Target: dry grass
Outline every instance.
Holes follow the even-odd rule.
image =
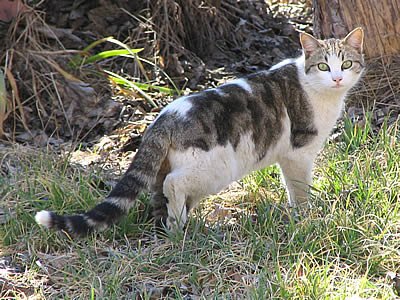
[[[400,108],[400,57],[391,57],[387,62],[382,59],[384,58],[378,58],[368,61],[366,70],[361,83],[353,92],[348,105],[355,104],[364,106],[366,110],[371,110],[377,108],[384,109],[385,114],[389,113],[390,110],[395,112],[394,118],[398,115]]]
[[[41,13],[31,9],[17,16],[10,27],[9,33],[3,48],[3,53],[0,60],[5,63],[6,78],[9,86],[8,111],[8,136],[9,140],[15,140],[15,135],[24,131],[30,132],[31,128],[40,128],[49,132],[56,132],[65,124],[71,124],[60,95],[59,87],[69,81],[80,81],[63,69],[60,65],[65,63],[64,56],[70,56],[71,52],[64,49],[55,31],[46,24]]]
[[[191,0],[187,1],[175,0],[159,0],[151,3],[150,8],[155,30],[158,36],[156,48],[166,62],[166,68],[170,64],[179,64],[178,58],[183,55],[193,59],[193,53],[202,58],[206,57],[209,53],[214,51],[218,41],[237,43],[241,37],[235,31],[235,27],[233,20],[237,20],[236,12],[240,10],[234,1],[209,1]]]

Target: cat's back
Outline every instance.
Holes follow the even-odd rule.
[[[289,59],[267,70],[259,72],[237,79],[228,82],[218,87],[179,98],[166,107],[160,114],[159,119],[163,119],[163,125],[173,127],[172,144],[179,149],[186,149],[190,147],[199,148],[204,151],[208,151],[216,146],[226,146],[229,142],[235,150],[244,134],[250,137],[256,148],[256,156],[260,159],[264,156],[270,147],[276,143],[281,136],[289,121],[295,124],[294,128],[311,128],[313,113],[299,81],[296,60]],[[297,146],[301,146],[301,142],[295,137],[292,141]]]
[[[287,59],[267,70],[261,71],[236,79],[231,80],[215,88],[208,89],[179,98],[174,101],[164,108],[161,114],[175,114],[183,119],[192,119],[198,117],[205,117],[212,118],[218,115],[222,117],[233,117],[244,114],[249,113],[257,114],[257,111],[253,111],[252,107],[263,105],[277,105],[285,103],[283,97],[287,97],[289,92],[297,93],[301,87],[298,76],[298,72],[296,63],[296,59]]]

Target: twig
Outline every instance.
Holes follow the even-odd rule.
[[[17,103],[15,106],[14,110],[18,108],[20,115],[21,121],[25,130],[30,133],[31,133],[29,128],[26,122],[25,114],[23,109],[23,105],[22,104],[19,96],[19,92],[17,84],[15,79],[13,75],[9,69],[7,67],[5,70],[7,78],[11,86],[13,93],[14,97],[12,98],[15,99]]]

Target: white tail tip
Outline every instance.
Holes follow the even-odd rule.
[[[37,213],[36,212],[35,218],[36,222],[41,225],[48,228],[51,228],[51,224],[52,222],[51,217],[51,213],[48,211],[47,211],[44,210]]]

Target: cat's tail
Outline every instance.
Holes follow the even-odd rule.
[[[168,126],[164,127],[156,122],[152,127],[145,135],[137,153],[134,158],[129,168],[104,201],[85,213],[73,215],[59,215],[53,212],[43,210],[37,213],[35,217],[36,222],[45,227],[64,231],[73,235],[79,235],[83,236],[95,230],[104,230],[128,213],[139,193],[148,189],[155,181],[158,172],[167,156],[170,145],[170,135],[168,131]]]

